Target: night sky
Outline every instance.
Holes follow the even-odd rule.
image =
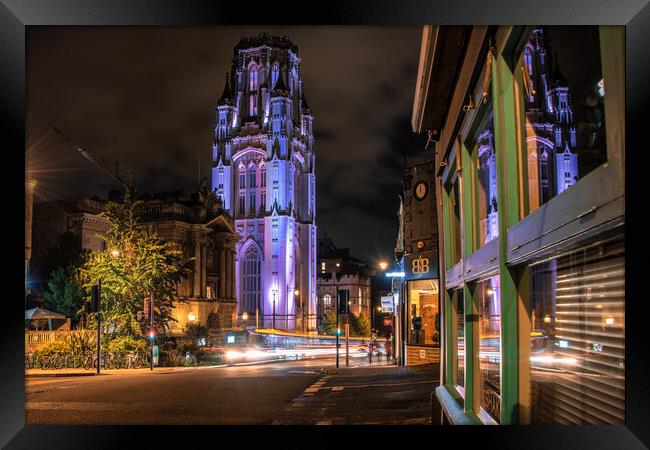
[[[317,186],[317,227],[324,229],[338,247],[351,247],[351,254],[372,264],[381,259],[391,259],[396,236],[402,162],[405,152],[410,163],[432,155],[424,150],[426,137],[412,134],[410,124],[422,28],[368,27],[170,27],[29,27],[27,37],[27,75],[28,99],[26,163],[31,176],[38,180],[36,202],[96,195],[105,199],[109,189],[117,183],[92,165],[50,128],[56,126],[88,150],[101,155],[109,169],[118,161],[122,176],[126,168],[135,173],[139,192],[192,191],[198,184],[199,175],[209,177],[216,102],[223,90],[225,75],[230,68],[234,48],[240,38],[265,32],[290,38],[298,47],[305,95],[314,116]]]

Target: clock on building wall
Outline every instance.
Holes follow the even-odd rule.
[[[422,200],[426,197],[428,189],[426,182],[422,181],[419,181],[415,186],[414,191],[414,195],[417,200]]]

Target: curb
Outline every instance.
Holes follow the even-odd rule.
[[[106,373],[101,373],[97,374],[96,372],[90,373],[82,373],[78,372],[76,373],[54,373],[32,374],[25,374],[25,378],[38,378],[61,377],[67,377],[88,376],[94,376],[111,375]]]

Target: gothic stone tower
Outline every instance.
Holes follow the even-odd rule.
[[[250,319],[259,313],[259,326],[283,329],[312,331],[316,329],[316,237],[315,214],[315,159],[312,126],[313,118],[304,95],[297,47],[286,37],[280,38],[263,33],[256,37],[242,38],[235,48],[230,73],[226,75],[224,91],[218,101],[213,152],[212,185],[222,200],[225,208],[235,219],[236,230],[243,238],[237,245],[236,284],[239,313],[247,312]]]
[[[551,46],[544,27],[534,28],[531,38],[524,48],[525,75],[530,86],[525,99],[528,154],[528,168],[531,189],[538,190],[539,205],[544,203],[574,184],[578,178],[578,156],[576,152],[576,136],[569,87],[560,70],[557,58],[551,55]]]

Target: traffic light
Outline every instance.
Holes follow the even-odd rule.
[[[91,300],[84,303],[84,313],[86,314],[95,313],[99,312],[100,308],[100,291],[98,285],[94,285],[91,290]]]
[[[100,292],[99,285],[95,285],[92,287],[91,298],[91,304],[92,312],[99,312],[100,310]]]
[[[348,314],[349,310],[349,291],[347,290],[339,290],[338,309],[339,314]]]
[[[151,330],[149,330],[148,335],[151,340],[153,340],[155,336],[155,331]]]
[[[341,334],[341,328],[339,327],[338,328],[337,326],[336,333],[339,337]]]

